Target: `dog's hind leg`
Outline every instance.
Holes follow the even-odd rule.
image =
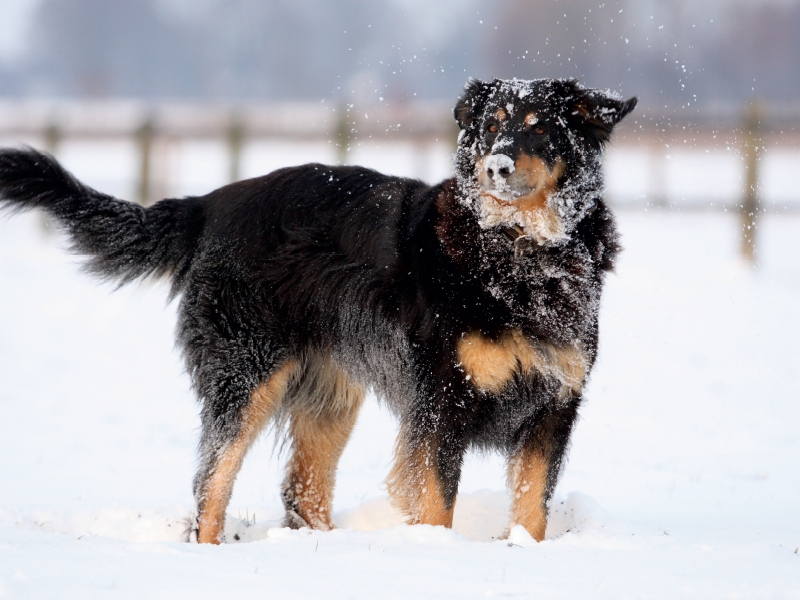
[[[331,519],[332,499],[337,465],[354,426],[365,395],[364,388],[350,379],[327,359],[312,355],[306,359],[302,377],[287,400],[289,413],[289,434],[292,450],[282,488],[283,501],[286,509],[285,525],[294,528],[305,526],[326,531],[335,527]]]
[[[536,541],[544,540],[547,523],[548,509],[547,505],[557,484],[559,474],[564,461],[572,428],[575,421],[580,400],[575,398],[563,406],[545,408],[536,418],[532,425],[522,435],[522,444],[508,461],[508,481],[513,500],[511,515],[511,527],[521,523]]]
[[[234,385],[224,386],[231,393],[211,399],[206,396],[202,417],[203,429],[200,445],[201,465],[193,483],[197,506],[197,542],[202,543],[221,543],[226,511],[231,495],[235,479],[246,453],[258,435],[279,408],[291,379],[296,374],[299,362],[295,360],[289,360],[274,368],[263,382],[246,392]]]

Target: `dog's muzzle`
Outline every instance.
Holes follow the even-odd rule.
[[[509,156],[502,154],[491,154],[486,160],[484,164],[487,174],[491,179],[497,183],[498,178],[504,180],[514,172],[515,168],[514,162]]]
[[[492,182],[493,189],[485,191],[491,191],[505,195],[512,191],[506,179],[515,171],[515,166],[514,162],[509,156],[502,154],[492,154],[484,161],[483,168],[486,175]]]

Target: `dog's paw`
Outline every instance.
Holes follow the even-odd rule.
[[[284,518],[283,525],[284,527],[288,527],[292,529],[311,528],[308,522],[294,510],[287,510]]]

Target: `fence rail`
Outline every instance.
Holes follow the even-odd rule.
[[[410,142],[420,148],[443,142],[452,153],[458,133],[449,103],[415,103],[365,108],[348,105],[331,106],[325,103],[221,104],[165,102],[156,104],[122,100],[84,101],[0,100],[0,137],[6,140],[35,140],[48,151],[57,155],[65,140],[127,140],[135,143],[138,159],[136,191],[137,200],[146,205],[153,199],[154,150],[160,143],[213,140],[227,145],[227,180],[238,180],[242,174],[242,158],[246,145],[261,141],[324,142],[335,148],[335,160],[342,164],[349,163],[354,145],[367,141]],[[766,147],[800,155],[800,105],[744,106],[720,105],[704,111],[679,111],[664,115],[643,107],[620,125],[614,149],[648,155],[650,179],[645,193],[651,206],[668,206],[667,169],[672,152],[684,150],[724,150],[740,158],[738,173],[740,194],[732,202],[742,213],[742,255],[751,261],[755,255],[756,220],[761,211],[761,161]]]

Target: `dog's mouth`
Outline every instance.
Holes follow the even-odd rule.
[[[487,195],[498,202],[507,205],[536,190],[524,181],[524,174],[518,173],[516,163],[508,156],[501,154],[492,154],[478,162],[478,180],[481,193]]]
[[[491,154],[476,161],[476,171],[478,187],[480,194],[498,204],[509,207],[519,207],[527,211],[535,206],[540,207],[546,202],[547,198],[556,188],[558,179],[563,172],[563,165],[560,161],[550,167],[539,157],[520,154],[515,161],[503,154]]]
[[[529,188],[524,190],[512,190],[509,185],[504,189],[493,188],[481,190],[481,193],[493,199],[499,203],[506,205],[511,205],[513,204],[523,197],[536,192],[536,187]]]
[[[557,161],[551,168],[539,157],[520,154],[515,160],[503,155],[488,155],[476,161],[477,190],[480,198],[480,224],[485,229],[502,226],[512,239],[517,257],[532,244],[543,244],[562,238],[564,234],[562,224],[558,214],[550,205],[550,198],[558,187],[558,181],[564,170],[563,161]]]

